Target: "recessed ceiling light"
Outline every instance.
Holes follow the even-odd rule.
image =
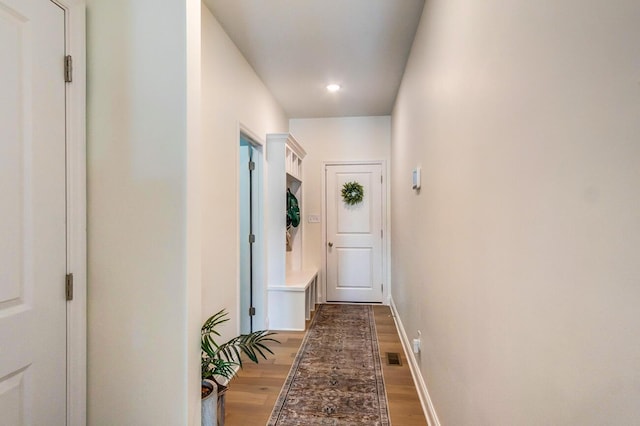
[[[327,90],[331,92],[336,92],[340,90],[341,88],[341,86],[337,84],[330,84],[326,86]]]

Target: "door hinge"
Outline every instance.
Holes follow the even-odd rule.
[[[251,316],[255,316],[256,312],[255,307],[250,307],[249,310],[249,315]]]
[[[380,233],[381,238],[383,238],[383,231],[381,228]]]
[[[65,290],[66,300],[69,301],[73,300],[73,275],[74,274],[70,273],[66,275],[65,286]]]
[[[66,55],[64,59],[64,81],[67,82],[72,82],[72,74],[73,70],[72,57],[71,55]]]
[[[249,237],[249,243],[255,243],[255,236],[254,234],[250,234]]]
[[[382,282],[381,287],[381,292],[385,291],[384,290],[384,286]]]
[[[251,161],[250,161],[248,165],[249,170],[251,171],[255,170],[255,162]]]
[[[381,174],[380,179],[381,183],[383,183],[383,177]]]

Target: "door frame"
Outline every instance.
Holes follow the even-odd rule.
[[[368,161],[324,161],[322,164],[322,169],[321,190],[322,194],[321,213],[322,237],[321,260],[322,264],[321,268],[319,292],[318,298],[322,304],[327,302],[327,210],[327,190],[326,186],[327,172],[327,167],[332,166],[381,165],[383,181],[382,196],[382,227],[383,231],[382,246],[382,274],[384,281],[383,285],[382,300],[383,305],[389,305],[390,301],[390,277],[389,262],[390,256],[389,237],[389,222],[388,224],[389,213],[388,208],[389,188],[387,166],[386,160],[372,160]]]
[[[253,289],[254,306],[256,310],[256,315],[253,320],[254,329],[266,329],[268,320],[266,280],[266,248],[264,211],[264,196],[266,181],[266,145],[264,140],[248,126],[241,122],[237,123],[237,142],[235,150],[235,165],[239,168],[240,146],[240,137],[243,136],[253,144],[254,148],[258,151],[260,164],[256,168],[256,177],[259,183],[257,188],[255,188],[257,203],[254,207],[254,233],[256,237],[256,243],[253,249],[254,276]],[[241,303],[240,266],[241,262],[239,246],[236,255],[237,275],[236,302],[237,322],[238,326],[237,333],[241,334],[241,324],[242,320]],[[235,177],[236,183],[236,194],[240,193],[239,171],[238,169]],[[236,205],[236,217],[239,218],[240,208],[239,196]],[[240,222],[238,219],[236,229],[236,234],[240,239]]]
[[[65,11],[65,52],[73,57],[73,81],[65,84],[66,114],[66,163],[67,249],[67,273],[74,273],[74,289],[73,300],[67,303],[67,375],[66,406],[67,426],[86,425],[86,402],[87,360],[86,341],[87,325],[86,306],[87,284],[86,249],[86,70],[86,46],[85,19],[86,0],[50,0]]]

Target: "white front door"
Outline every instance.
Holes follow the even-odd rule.
[[[348,302],[382,302],[383,286],[383,201],[382,164],[326,165],[326,218],[327,301]],[[363,200],[355,204],[349,204],[343,200],[342,191],[345,183],[358,182],[363,188]]]
[[[0,0],[0,425],[64,425],[66,421],[66,310],[65,287],[66,263],[65,125],[65,86],[63,69],[65,50],[64,11],[50,0]]]

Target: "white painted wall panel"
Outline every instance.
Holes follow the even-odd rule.
[[[194,243],[187,235],[187,208],[195,205],[192,194],[197,177],[187,171],[187,162],[197,165],[188,155],[189,148],[198,148],[197,129],[189,126],[196,119],[187,115],[200,113],[187,89],[198,88],[197,76],[188,68],[199,62],[186,49],[199,27],[187,27],[187,19],[193,21],[193,0],[172,0],[160,3],[146,0],[137,1],[88,0],[87,4],[88,192],[88,420],[88,424],[155,424],[160,425],[199,424],[199,399],[197,395],[199,310],[194,304],[194,288],[199,288]],[[196,219],[190,226],[191,235],[198,232]]]
[[[379,183],[379,176],[374,176],[368,172],[360,173],[337,173],[336,178],[336,186],[334,190],[338,197],[342,197],[342,189],[345,184],[351,182],[357,182],[361,184],[363,188],[363,197],[362,201],[356,204],[352,205],[345,203],[336,203],[337,211],[337,233],[356,234],[364,233],[369,234],[376,231],[372,228],[371,198],[367,195],[371,194],[372,188],[372,181]]]
[[[202,132],[203,140],[202,153],[203,175],[202,197],[203,217],[202,242],[202,320],[225,307],[230,313],[230,320],[222,331],[225,339],[239,334],[238,308],[239,255],[238,239],[239,233],[239,124],[243,125],[264,141],[267,133],[288,132],[288,119],[282,109],[226,34],[216,19],[206,7],[202,5],[202,111],[203,121]],[[266,300],[266,295],[256,295],[259,299]]]
[[[0,412],[2,412],[2,420],[5,425],[24,425],[29,417],[29,413],[26,410],[34,401],[25,401],[25,397],[31,399],[31,393],[25,389],[25,371],[23,370],[9,376],[0,379]]]
[[[337,287],[346,289],[355,288],[371,288],[374,284],[372,278],[373,274],[373,270],[376,266],[373,263],[374,257],[372,253],[372,249],[367,247],[363,248],[348,248],[336,247],[337,259]],[[348,266],[350,265],[359,265],[358,269]]]
[[[635,424],[640,416],[640,347],[638,307],[640,303],[640,185],[640,101],[638,40],[640,36],[640,3],[624,0],[605,3],[564,0],[559,2],[437,1],[427,2],[393,115],[392,148],[392,245],[393,297],[410,339],[421,330],[423,350],[417,359],[442,425]],[[411,169],[422,165],[422,188],[418,194],[409,187]]]

